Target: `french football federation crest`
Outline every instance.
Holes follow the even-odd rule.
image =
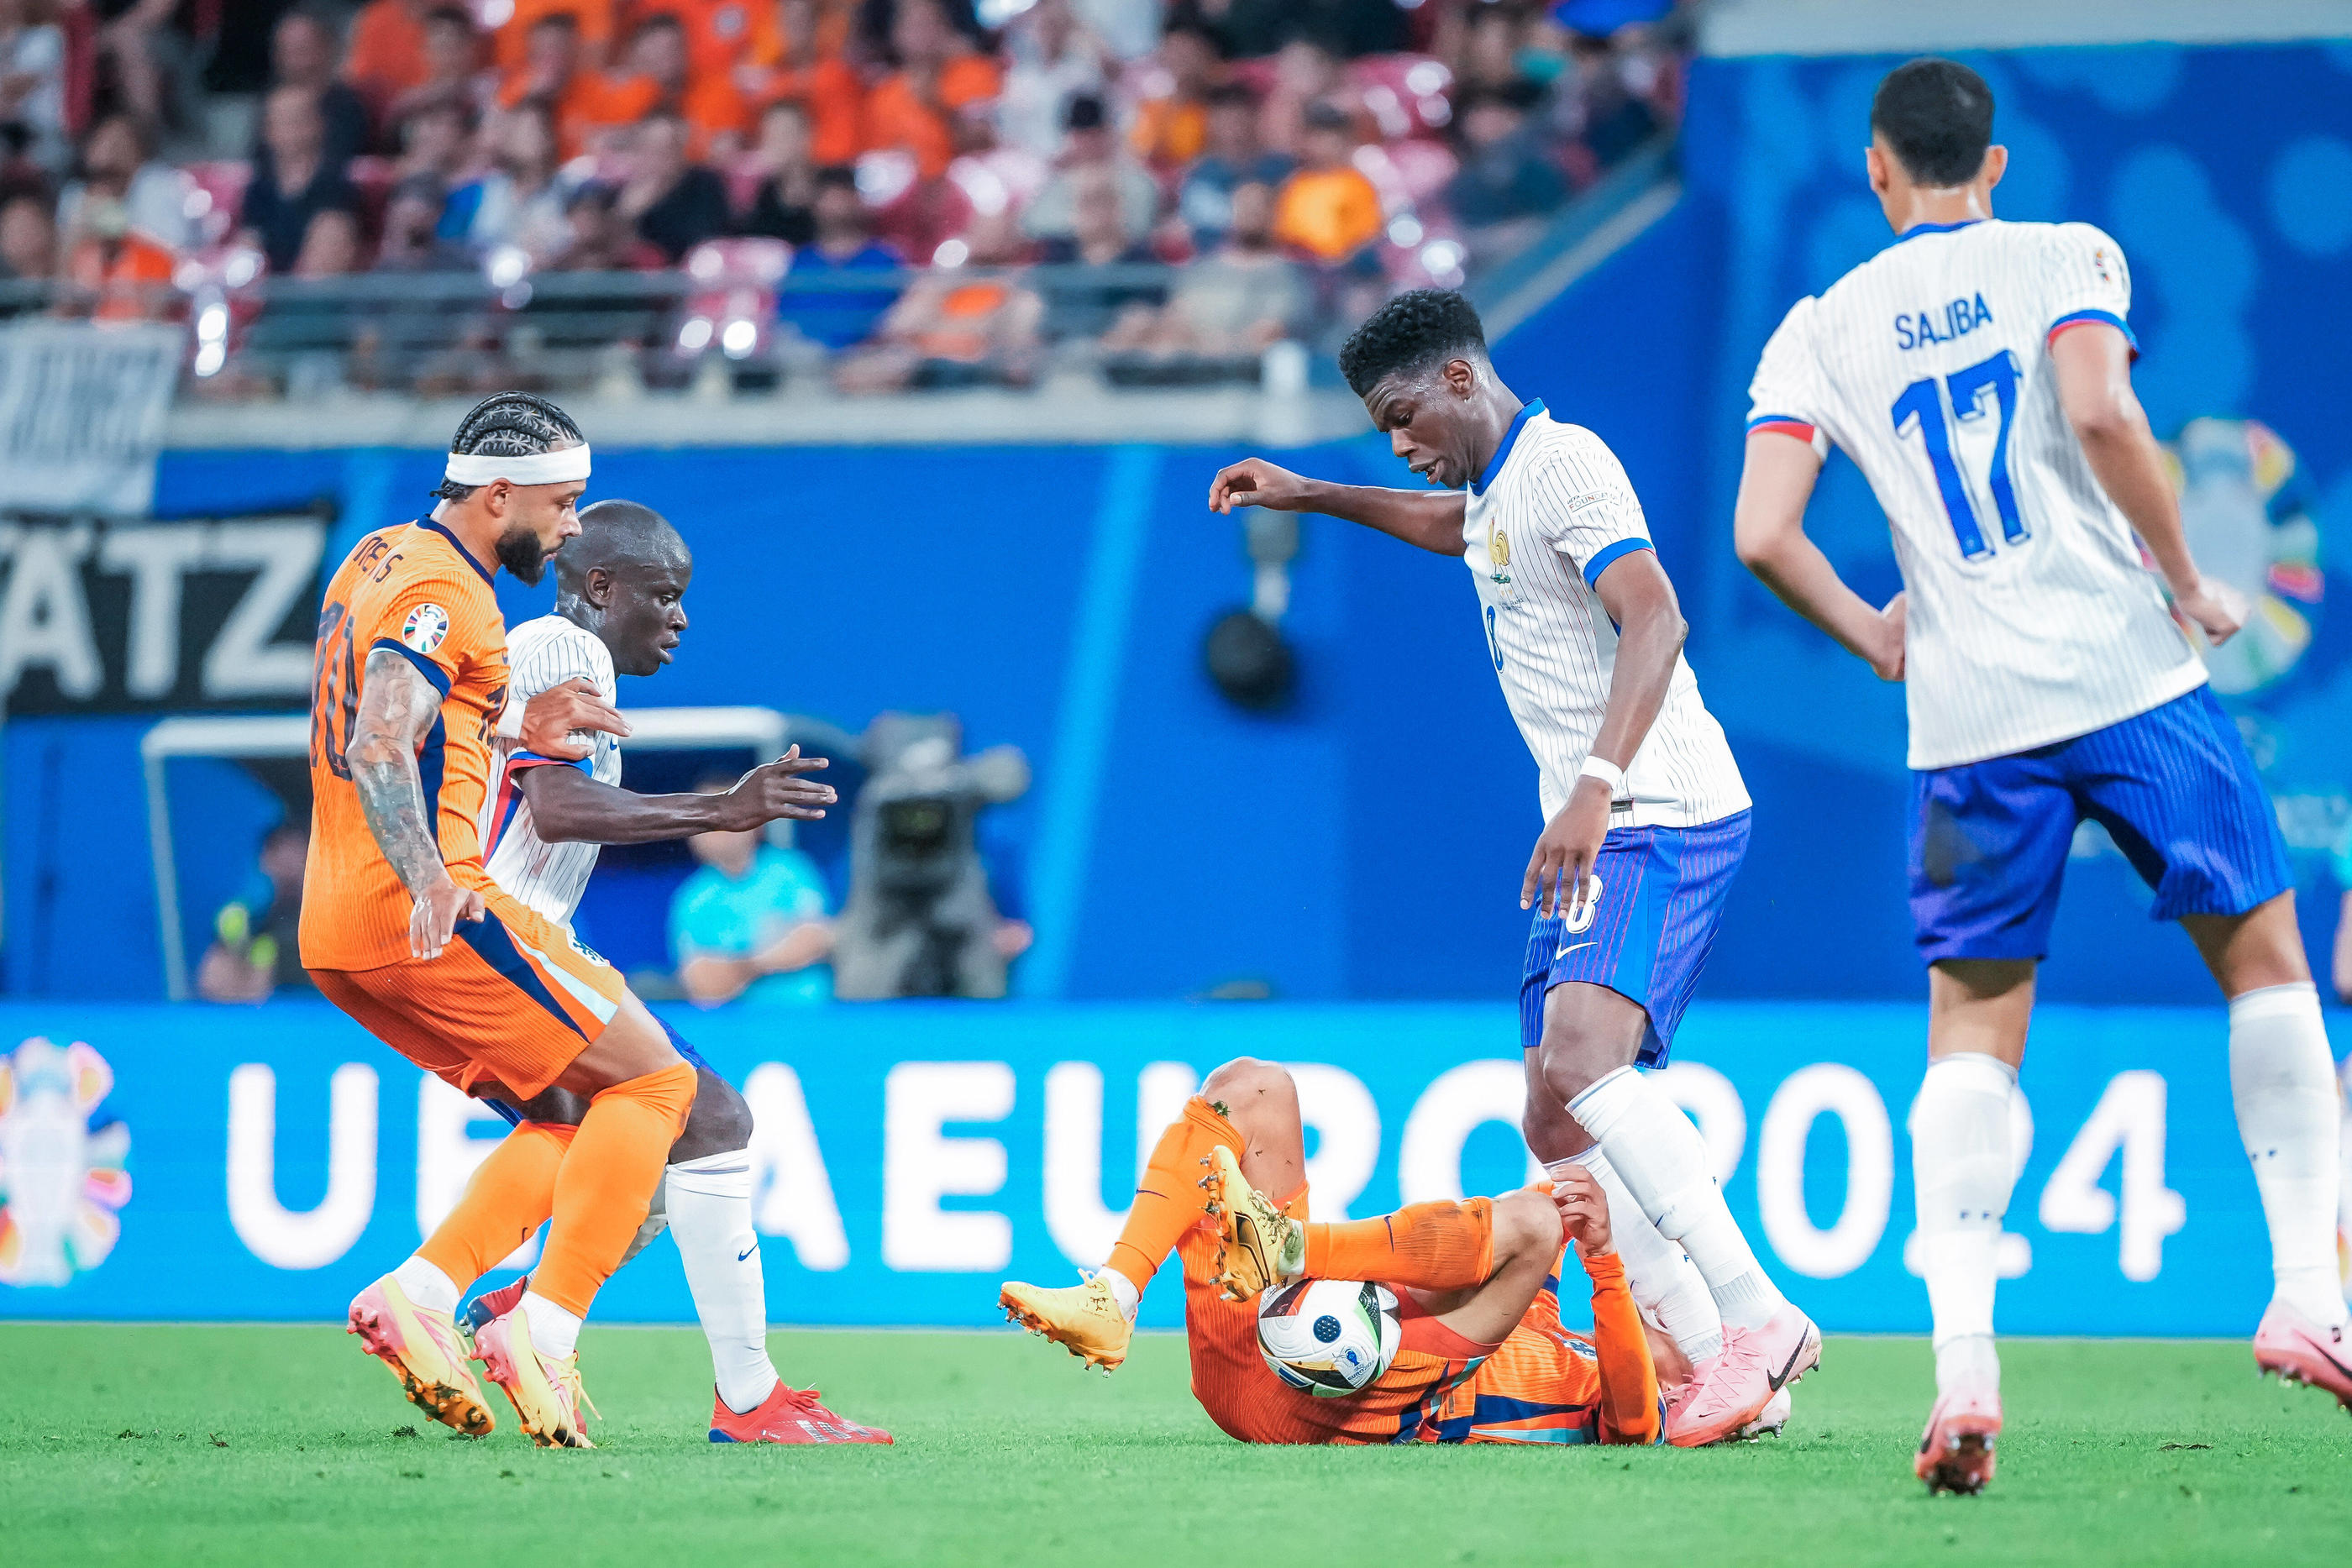
[[[126,1168],[131,1134],[121,1119],[100,1112],[114,1076],[101,1055],[85,1042],[60,1048],[44,1037],[33,1037],[0,1060],[0,1282],[14,1286],[58,1286],[104,1261],[120,1236],[119,1212],[131,1197],[131,1185]]]

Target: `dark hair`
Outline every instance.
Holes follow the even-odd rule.
[[[683,22],[676,14],[668,11],[656,11],[644,17],[631,32],[632,40],[657,29],[667,28],[683,36],[686,30]]]
[[[1066,129],[1072,131],[1100,129],[1108,121],[1106,110],[1102,98],[1089,93],[1080,93],[1070,98],[1065,111],[1064,122]]]
[[[1212,86],[1204,96],[1204,102],[1210,108],[1236,108],[1254,110],[1257,108],[1257,96],[1246,84],[1237,81],[1229,81]]]
[[[816,190],[838,188],[855,193],[858,190],[856,172],[854,166],[846,164],[830,164],[816,168],[813,182]]]
[[[1455,358],[1484,358],[1486,350],[1483,329],[1474,307],[1462,294],[1449,290],[1424,288],[1405,292],[1389,300],[1349,336],[1339,353],[1340,369],[1352,390],[1362,398],[1391,375],[1415,373]]]
[[[437,5],[427,11],[423,19],[424,25],[440,24],[463,27],[469,35],[477,31],[477,23],[472,14],[463,5],[445,4]]]
[[[576,34],[580,32],[581,26],[578,17],[572,12],[560,10],[542,14],[530,22],[529,30],[533,31],[550,27],[560,27]]]
[[[1953,60],[1924,57],[1897,67],[1880,82],[1874,98],[1870,123],[1874,131],[1883,136],[1908,175],[1915,181],[1932,189],[1965,185],[1978,175],[1991,141],[1994,102],[1990,87],[1976,71]]]
[[[582,443],[585,439],[578,426],[559,406],[545,399],[523,392],[504,392],[480,402],[462,419],[449,447],[450,455],[531,455]],[[477,487],[445,479],[431,494],[436,498],[463,502]]]

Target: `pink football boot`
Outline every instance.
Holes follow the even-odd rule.
[[[2260,1373],[2322,1389],[2334,1396],[2346,1409],[2352,1410],[2352,1335],[2345,1325],[2322,1327],[2284,1301],[2273,1301],[2265,1312],[2253,1340],[2253,1354]]]
[[[1915,1462],[1915,1474],[1927,1483],[1931,1492],[1946,1491],[1971,1495],[1980,1491],[1995,1472],[1994,1445],[2003,1423],[1999,1394],[1996,1385],[1971,1385],[1939,1397],[1932,1409]]]
[[[1785,1304],[1768,1323],[1758,1329],[1726,1328],[1724,1351],[1697,1368],[1684,1397],[1669,1408],[1667,1437],[1670,1444],[1680,1447],[1702,1447],[1729,1438],[1758,1419],[1777,1394],[1819,1364],[1822,1340],[1816,1325],[1793,1304]]]

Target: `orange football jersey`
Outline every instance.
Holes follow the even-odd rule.
[[[440,713],[418,748],[418,766],[425,802],[434,816],[442,859],[459,885],[484,890],[491,885],[483,867],[479,824],[498,722],[509,684],[503,623],[491,577],[440,523],[418,521],[369,534],[336,571],[322,602],[315,655],[310,761],[314,804],[300,925],[301,960],[310,968],[362,971],[407,960],[412,899],[370,831],[346,757],[356,721],[365,668],[372,652],[388,650],[406,658],[441,695]]]

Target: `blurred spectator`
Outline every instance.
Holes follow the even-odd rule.
[[[1233,0],[1222,6],[1219,26],[1232,57],[1247,58],[1270,54],[1293,40],[1306,40],[1341,58],[1401,50],[1408,42],[1404,10],[1393,0]]]
[[[773,52],[777,18],[771,0],[636,0],[631,13],[641,20],[657,15],[672,16],[682,32],[688,69],[697,80],[718,79],[735,87],[739,73],[759,57]]]
[[[373,268],[380,272],[471,271],[474,260],[466,249],[443,238],[437,231],[446,189],[439,180],[428,174],[407,177],[394,187],[386,202],[383,238]]]
[[[272,35],[272,90],[298,89],[310,95],[317,104],[322,125],[324,157],[339,172],[370,144],[370,119],[366,104],[351,86],[335,78],[338,43],[327,22],[309,11],[299,9],[288,13],[278,24]],[[266,136],[256,156],[257,166],[270,153]]]
[[[101,201],[85,203],[73,237],[60,246],[64,257],[62,272],[73,304],[100,320],[160,319],[169,315],[178,303],[170,289],[177,261],[173,253],[152,240],[131,232],[127,209],[120,203]]]
[[[1045,240],[1069,239],[1076,231],[1076,196],[1081,185],[1107,180],[1119,199],[1124,233],[1138,237],[1150,234],[1156,217],[1160,196],[1159,184],[1127,153],[1108,121],[1106,107],[1099,98],[1083,95],[1070,101],[1066,139],[1056,171],[1024,210],[1022,225],[1030,235]]]
[[[1100,97],[1104,87],[1105,49],[1076,18],[1070,0],[1039,0],[1004,30],[1004,51],[1009,59],[995,112],[1000,143],[1024,150],[1041,159],[1052,159],[1060,146],[1071,101],[1081,95]]]
[[[728,71],[696,69],[691,59],[685,25],[674,12],[659,9],[644,17],[635,29],[606,112],[626,121],[638,121],[656,109],[677,117],[689,131],[688,150],[697,159],[730,153],[740,146],[748,128],[748,109]],[[651,101],[645,107],[620,110],[636,95],[649,94]]]
[[[379,117],[390,121],[394,104],[427,80],[425,18],[443,0],[367,0],[352,20],[341,76],[358,92]]]
[[[1291,172],[1291,161],[1285,155],[1264,149],[1259,142],[1259,111],[1255,99],[1247,87],[1234,82],[1213,89],[1206,99],[1206,152],[1186,174],[1177,196],[1178,215],[1204,250],[1221,240],[1231,225],[1232,194],[1239,185],[1254,182],[1277,185]]]
[[[1299,334],[1306,327],[1314,298],[1297,267],[1280,253],[1273,235],[1274,192],[1265,183],[1247,183],[1232,193],[1232,226],[1225,243],[1212,255],[1180,270],[1171,303],[1154,317],[1136,320],[1125,334],[1115,334],[1106,347],[1135,349],[1159,363],[1191,361],[1220,369],[1256,359],[1271,344]],[[1140,376],[1131,379],[1186,379]]]
[[[814,204],[815,239],[794,253],[779,305],[779,319],[796,329],[803,337],[827,349],[839,350],[865,340],[898,297],[895,283],[869,287],[842,287],[835,285],[856,282],[859,274],[897,272],[903,264],[896,253],[876,241],[851,169],[834,165],[818,171]]]
[[[411,84],[388,99],[380,112],[384,123],[397,127],[427,107],[455,107],[470,120],[482,110],[479,39],[471,14],[460,5],[444,3],[425,11],[422,32],[422,70]],[[378,5],[394,0],[376,0]]]
[[[578,271],[631,270],[659,267],[662,255],[638,236],[633,225],[618,212],[619,190],[603,180],[585,181],[564,198],[565,234],[555,255],[545,263],[555,270]]]
[[[809,119],[810,160],[817,166],[850,163],[863,149],[863,108],[866,88],[856,70],[842,57],[840,40],[824,38],[815,0],[775,0],[775,26],[755,40],[753,63],[740,74],[747,90],[764,101],[797,101]]]
[[[1446,191],[1446,203],[1458,221],[1475,229],[1545,214],[1568,199],[1568,184],[1562,171],[1536,141],[1528,111],[1532,92],[1524,83],[1518,90],[1481,89],[1458,101],[1455,111],[1463,162]]]
[[[1459,57],[1454,64],[1457,92],[1464,95],[1483,89],[1495,90],[1510,89],[1525,78],[1521,47],[1525,26],[1520,12],[1507,5],[1473,5],[1463,27]]]
[[[482,255],[501,246],[516,246],[541,263],[560,253],[572,238],[557,176],[555,133],[551,113],[545,105],[533,99],[502,114],[495,123],[490,169],[451,193],[440,222],[440,233]]]
[[[1345,111],[1327,103],[1310,107],[1303,141],[1303,166],[1286,180],[1278,192],[1275,225],[1276,238],[1323,263],[1338,263],[1350,257],[1381,233],[1383,219],[1378,193],[1367,177],[1352,164],[1354,140],[1350,119]]]
[[[122,220],[115,225],[176,252],[189,248],[197,236],[186,212],[191,182],[182,171],[152,159],[146,136],[129,114],[112,113],[100,120],[83,138],[80,177],[67,185],[59,196],[56,225],[68,251],[79,243],[99,208],[110,204],[121,211]]]
[[[1338,100],[1343,94],[1345,83],[1340,65],[1331,52],[1313,41],[1301,38],[1285,45],[1276,59],[1272,84],[1261,107],[1260,138],[1267,147],[1293,157],[1302,156],[1308,113],[1317,105]]]
[[[68,52],[62,27],[36,19],[32,0],[0,0],[0,138],[13,132],[22,139],[26,156],[52,173],[62,171],[72,152],[67,134],[65,94]]]
[[[275,89],[265,100],[262,131],[266,159],[259,159],[245,193],[240,225],[278,271],[291,269],[315,214],[327,210],[357,213],[359,195],[338,164],[327,157],[325,123],[316,94],[298,85]]]
[[[761,174],[754,197],[739,227],[742,234],[780,239],[796,246],[808,244],[815,235],[814,201],[816,167],[811,145],[810,116],[802,102],[787,99],[771,103],[761,116],[759,138],[751,155]]]
[[[564,25],[583,49],[582,66],[589,69],[602,64],[614,39],[615,0],[496,0],[508,12],[505,20],[492,24],[494,65],[503,74],[510,77],[525,68],[528,55],[538,46],[537,33],[544,21],[556,16],[570,18]]]
[[[914,157],[920,178],[929,181],[942,174],[958,150],[957,117],[999,98],[1002,80],[995,62],[977,50],[954,25],[940,0],[897,0],[888,39],[897,68],[874,87],[866,102],[866,148],[903,150]]]
[[[1157,44],[1162,23],[1162,0],[1073,0],[1079,19],[1118,61],[1131,62],[1149,55]]]
[[[457,181],[471,159],[474,138],[472,117],[467,106],[460,101],[429,100],[418,106],[398,123],[399,152],[394,177],[403,182],[429,177],[446,193]]]
[[[1657,116],[1634,88],[1655,89],[1655,71],[1638,55],[1621,54],[1610,38],[1577,35],[1572,45],[1578,134],[1601,170],[1613,166],[1657,133],[1660,123]]]
[[[707,1008],[742,998],[760,1002],[808,1003],[826,1001],[833,994],[827,959],[834,936],[824,876],[803,852],[765,842],[760,831],[701,832],[689,839],[690,851],[702,865],[680,885],[672,902],[668,930],[679,982],[690,999]],[[734,779],[706,780],[703,792],[724,791]]]
[[[688,127],[679,116],[665,108],[651,114],[636,127],[630,142],[630,174],[620,194],[619,213],[635,225],[639,235],[660,251],[669,265],[676,266],[690,248],[728,232],[730,215],[724,181],[710,169],[688,161]]]
[[[1043,304],[1036,293],[1014,277],[973,277],[959,268],[935,267],[924,275],[885,316],[873,348],[845,358],[835,373],[836,384],[846,392],[862,393],[1026,383],[1033,376]],[[1009,209],[977,219],[965,241],[970,266],[997,267],[1020,262],[1026,245]]]
[[[200,963],[194,984],[200,997],[214,1002],[261,1002],[277,988],[309,989],[311,984],[299,954],[299,925],[309,836],[306,824],[289,821],[272,829],[261,840],[257,865],[238,896],[219,909],[215,920],[215,939]]]
[[[1220,63],[1215,40],[1203,25],[1179,19],[1171,23],[1157,49],[1156,57],[1147,72],[1129,140],[1138,157],[1160,169],[1179,169],[1201,156],[1209,144],[1210,103]]]
[[[183,5],[182,0],[52,0],[47,12],[61,21],[75,11],[86,12],[98,25],[89,55],[79,41],[68,47],[68,100],[79,97],[79,83],[112,88],[115,103],[149,130],[204,132],[203,100],[215,66],[223,63],[233,15],[263,6],[228,6],[215,19],[213,35],[200,44],[186,26],[203,16],[201,5]],[[68,26],[68,35],[79,38],[79,29]]]
[[[294,277],[310,279],[341,277],[362,270],[364,254],[358,214],[352,210],[324,207],[311,214],[292,267]]]
[[[47,281],[55,276],[58,246],[56,228],[46,202],[38,194],[27,192],[0,199],[0,284]],[[32,298],[16,298],[13,291],[0,297],[0,319],[42,308],[41,301]]]
[[[499,102],[509,110],[533,101],[548,108],[555,128],[559,160],[573,158],[587,150],[589,140],[616,127],[627,125],[655,106],[659,91],[648,78],[610,78],[587,66],[581,22],[570,11],[555,11],[538,16],[528,28],[528,50],[520,63],[508,73],[499,91]]]
[[[1096,166],[1074,172],[1075,232],[1045,245],[1045,260],[1057,266],[1045,285],[1046,331],[1055,340],[1098,339],[1118,329],[1134,332],[1136,320],[1162,306],[1167,297],[1162,270],[1148,246],[1129,235],[1122,195],[1111,172]]]

